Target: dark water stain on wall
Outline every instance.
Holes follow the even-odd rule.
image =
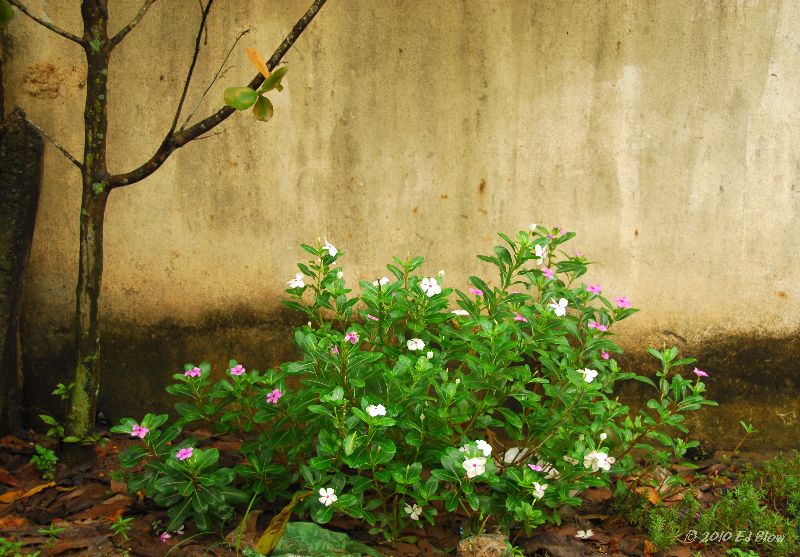
[[[183,363],[210,361],[217,377],[224,375],[230,357],[236,359],[248,369],[266,369],[297,358],[299,353],[292,340],[292,328],[303,324],[303,317],[288,310],[280,309],[268,313],[243,306],[222,312],[208,312],[191,324],[166,320],[154,325],[141,325],[120,319],[106,319],[103,325],[102,349],[103,371],[99,409],[113,422],[122,417],[140,418],[147,412],[170,411],[176,400],[165,393],[164,387],[172,382],[172,375],[183,370]],[[687,422],[694,437],[711,440],[718,449],[731,449],[741,437],[740,420],[753,424],[760,432],[747,441],[746,448],[752,450],[797,449],[800,435],[800,337],[799,332],[782,338],[752,335],[728,335],[688,342],[680,338],[664,339],[680,346],[682,354],[697,358],[697,365],[708,372],[708,397],[718,402],[720,406],[689,415]],[[48,395],[57,382],[67,381],[72,368],[72,336],[68,328],[26,331],[26,392],[29,424],[36,424],[36,414],[44,412],[59,414],[60,402]],[[654,377],[657,361],[644,350],[629,350],[618,359],[623,369]],[[645,385],[632,381],[619,390],[620,399],[635,408],[641,407],[654,394]],[[648,346],[653,338],[644,339],[628,345]],[[690,366],[682,371],[692,377]]]

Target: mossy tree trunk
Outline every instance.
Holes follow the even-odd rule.
[[[107,82],[109,64],[112,51],[141,20],[155,0],[146,0],[133,20],[112,37],[108,36],[108,0],[83,0],[80,7],[85,30],[81,38],[59,28],[53,23],[37,17],[26,8],[22,0],[7,0],[13,6],[44,27],[80,45],[85,51],[87,62],[87,91],[84,114],[85,132],[83,160],[79,162],[55,141],[51,140],[82,172],[82,199],[80,219],[80,249],[75,324],[77,358],[74,388],[67,411],[66,436],[80,441],[93,433],[100,384],[100,352],[99,307],[103,267],[103,227],[108,196],[113,189],[137,183],[157,170],[175,150],[206,133],[236,111],[226,106],[186,129],[176,130],[178,121],[199,52],[205,22],[214,0],[207,0],[203,9],[192,61],[172,125],[166,136],[150,159],[137,168],[124,174],[109,175],[106,165],[107,105],[108,101]],[[311,6],[295,25],[267,62],[268,69],[273,70],[319,11],[327,0],[315,0]],[[93,447],[73,442],[65,445],[64,457],[67,462],[73,464],[94,458]],[[257,89],[265,78],[258,73],[248,85]]]

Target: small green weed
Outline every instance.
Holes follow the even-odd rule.
[[[9,540],[3,537],[0,537],[0,557],[22,557],[23,555],[26,557],[38,557],[41,552],[37,551],[31,553],[25,554],[22,553],[23,542],[20,541],[16,542]]]
[[[110,526],[111,531],[122,541],[124,542],[129,540],[130,525],[134,518],[132,517],[124,518],[120,515]]]
[[[31,458],[31,462],[35,465],[41,476],[45,480],[53,480],[55,476],[55,472],[58,461],[58,458],[53,450],[45,448],[37,444],[35,448],[37,454]]]
[[[772,510],[783,514],[796,521],[800,520],[800,452],[794,451],[790,456],[779,455],[768,461],[759,467],[751,466],[745,469],[741,476],[743,481],[749,482],[765,492],[765,498]]]

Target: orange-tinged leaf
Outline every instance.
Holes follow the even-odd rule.
[[[636,492],[645,496],[652,504],[657,505],[661,502],[661,497],[657,490],[651,487],[647,486],[641,486],[636,488]]]
[[[0,496],[0,503],[8,504],[31,496],[47,488],[55,485],[55,481],[51,481],[37,486],[25,492],[21,490],[15,490],[7,492]]]
[[[304,499],[313,494],[313,492],[302,492],[296,494],[290,502],[282,509],[280,513],[273,518],[266,530],[254,548],[261,553],[267,555],[274,550],[284,533],[294,507]]]
[[[251,64],[266,78],[268,78],[270,74],[265,61],[259,53],[253,49],[247,47],[246,53]]]

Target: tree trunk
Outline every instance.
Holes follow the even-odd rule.
[[[0,225],[0,420],[0,434],[15,432],[21,428],[21,419],[23,378],[20,347],[19,326],[24,277],[33,236],[41,182],[43,155],[43,142],[37,131],[26,122],[21,112],[14,112],[4,124],[0,124]]]
[[[84,24],[84,38],[87,42],[85,50],[87,58],[87,86],[84,116],[85,124],[85,142],[82,173],[82,201],[80,223],[80,247],[78,280],[76,291],[76,320],[75,324],[77,360],[76,364],[75,387],[71,397],[67,417],[66,436],[83,440],[93,432],[100,381],[100,336],[98,326],[99,300],[103,266],[103,233],[104,215],[109,191],[106,164],[107,98],[108,63],[113,45],[107,36],[107,0],[83,0],[81,8]],[[92,447],[74,442],[65,445],[64,455],[67,463],[74,464],[92,459],[94,454]]]

